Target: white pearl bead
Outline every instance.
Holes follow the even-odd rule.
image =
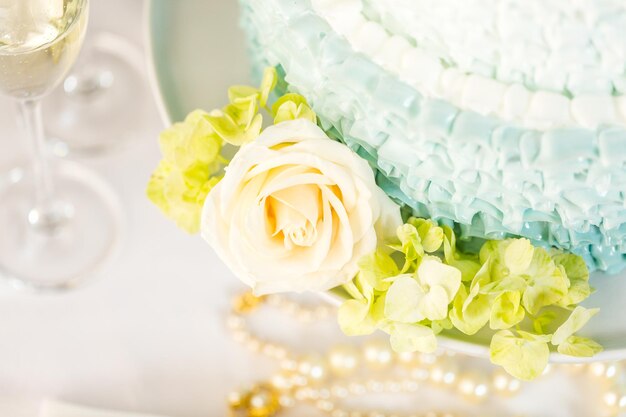
[[[316,382],[320,382],[326,379],[328,375],[327,374],[326,363],[324,359],[320,356],[316,355],[306,357],[300,361],[298,368],[299,372],[312,380]]]
[[[441,384],[449,386],[453,385],[457,378],[457,374],[458,368],[455,362],[443,359],[436,363],[430,368],[430,378],[433,382],[437,384]]]
[[[607,391],[603,396],[603,401],[605,405],[611,408],[615,408],[618,405],[619,401],[619,396],[616,392],[612,391]]]
[[[476,385],[472,378],[471,378],[467,376],[462,376],[459,380],[458,385],[458,389],[460,393],[464,396],[468,397],[472,396]]]
[[[411,364],[415,362],[416,361],[416,357],[415,353],[411,352],[401,352],[397,354],[396,355],[396,356],[399,362],[403,364]]]
[[[345,411],[340,409],[336,409],[331,413],[331,417],[349,417],[349,416],[348,412]]]
[[[348,388],[349,392],[353,394],[358,396],[363,395],[367,392],[367,388],[361,383],[357,382],[351,382],[348,386]]]
[[[293,387],[291,375],[287,374],[283,372],[273,375],[270,380],[270,384],[275,388],[282,391],[286,391],[291,389]]]
[[[613,379],[617,377],[621,372],[621,366],[617,363],[611,363],[607,365],[603,376],[609,379]]]
[[[358,359],[359,354],[358,350],[354,347],[346,345],[332,347],[328,354],[329,365],[333,373],[340,376],[346,376],[353,372],[358,367],[359,357]]]
[[[365,383],[366,389],[372,392],[378,393],[383,392],[384,388],[383,384],[378,381],[374,380],[370,380]]]
[[[334,405],[332,402],[325,400],[320,400],[316,402],[316,406],[321,410],[326,412],[330,412],[334,409]]]
[[[281,369],[289,371],[296,371],[298,368],[298,362],[292,359],[286,359],[282,361],[281,361],[280,365]]]
[[[390,348],[388,341],[380,339],[374,339],[367,342],[364,347],[364,358],[371,368],[376,369],[382,369],[390,365],[393,359],[393,353]]]
[[[459,392],[468,400],[475,402],[481,402],[487,399],[489,392],[489,382],[483,373],[472,373],[470,374],[463,375],[459,378],[458,387]]]
[[[337,398],[345,398],[349,395],[348,389],[342,386],[338,385],[335,385],[331,387],[331,395]]]
[[[254,352],[259,352],[257,351],[261,350],[262,346],[260,341],[255,339],[252,339],[248,341],[247,344],[248,349]]]
[[[413,369],[412,369],[410,373],[411,377],[415,380],[420,381],[425,381],[429,378],[430,374],[428,370],[421,367],[417,367]]]
[[[585,364],[569,364],[567,365],[563,365],[567,372],[569,372],[575,374],[579,373],[587,369],[587,365]]]
[[[291,397],[287,395],[281,395],[278,399],[278,404],[282,407],[286,408],[290,408],[296,405],[296,400]]]
[[[308,380],[305,376],[297,374],[292,376],[291,380],[291,384],[294,386],[304,387],[308,384]]]
[[[416,381],[408,379],[403,381],[402,382],[402,390],[406,391],[407,392],[414,392],[418,390],[419,389],[419,385]]]
[[[589,372],[593,375],[597,377],[602,377],[604,374],[606,370],[606,364],[602,362],[596,362],[589,365]]]
[[[493,373],[492,378],[492,386],[497,393],[501,395],[506,396],[512,395],[518,392],[521,387],[521,382],[515,378],[512,377],[503,370],[498,369]]]
[[[278,401],[280,406],[285,408],[289,408],[294,406],[295,404],[295,400],[293,397],[284,394],[280,396]]]
[[[235,315],[232,315],[227,318],[227,325],[229,329],[234,330],[240,329],[244,324],[244,320],[240,317]]]
[[[437,363],[438,360],[437,356],[431,353],[422,353],[419,357],[418,359],[421,364],[425,366],[430,366],[436,363]]]
[[[304,389],[298,389],[294,394],[295,399],[299,401],[304,401],[310,398],[310,393],[308,390]]]

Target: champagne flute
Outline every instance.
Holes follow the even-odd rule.
[[[18,167],[0,175],[0,274],[17,284],[35,289],[65,289],[73,287],[95,271],[112,254],[119,232],[120,209],[117,197],[107,184],[90,171],[74,163],[47,159],[41,108],[41,99],[63,80],[78,55],[86,30],[88,15],[88,0],[0,0],[0,92],[15,99],[19,106],[26,134],[32,145],[32,162],[29,168]]]

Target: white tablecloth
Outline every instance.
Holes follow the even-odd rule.
[[[224,330],[223,319],[231,295],[241,288],[200,238],[186,236],[163,218],[144,196],[146,182],[159,157],[156,138],[163,125],[150,95],[147,101],[150,107],[140,135],[122,150],[102,157],[81,160],[111,182],[123,201],[126,217],[125,235],[121,252],[115,261],[91,284],[77,291],[61,295],[35,295],[5,291],[0,294],[0,399],[18,397],[36,401],[48,397],[93,406],[167,415],[173,417],[202,417],[223,415],[226,394],[233,389],[269,375],[272,368],[271,362],[251,355],[232,341]],[[543,410],[532,415],[553,417],[564,416],[592,417],[598,402],[581,397],[574,381],[561,378],[528,389],[524,396],[511,403],[513,410]],[[106,29],[124,35],[141,48],[143,34],[142,21],[143,13],[141,0],[93,0],[91,30]],[[14,105],[6,98],[0,96],[0,163],[10,162],[24,153],[24,141],[16,131]],[[302,333],[295,332],[282,336],[287,340],[302,340]],[[480,412],[468,406],[468,412]]]

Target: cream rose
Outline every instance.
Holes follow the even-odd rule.
[[[223,179],[209,194],[203,208],[201,229],[202,235],[234,273],[259,295],[287,291],[326,290],[347,282],[355,276],[360,258],[372,252],[383,239],[394,234],[401,221],[399,209],[375,183],[373,172],[367,163],[343,144],[330,140],[318,126],[308,120],[298,119],[268,127],[257,140],[242,147],[230,163]]]

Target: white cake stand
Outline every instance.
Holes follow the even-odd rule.
[[[183,119],[187,113],[197,108],[210,109],[221,107],[227,102],[227,86],[248,82],[249,69],[244,36],[238,25],[238,9],[236,0],[189,0],[185,1],[149,0],[146,9],[145,22],[151,85],[163,119],[166,124]],[[610,276],[597,273],[591,276],[591,284],[598,290],[583,304],[588,307],[601,307],[600,313],[592,319],[581,335],[592,337],[604,346],[605,350],[593,358],[586,359],[574,358],[555,353],[551,354],[551,362],[576,363],[587,361],[605,361],[626,359],[626,273]],[[486,331],[470,337],[458,332],[447,332],[440,335],[440,347],[471,356],[488,358],[490,333]],[[338,304],[342,301],[331,295],[324,295],[331,301]]]

